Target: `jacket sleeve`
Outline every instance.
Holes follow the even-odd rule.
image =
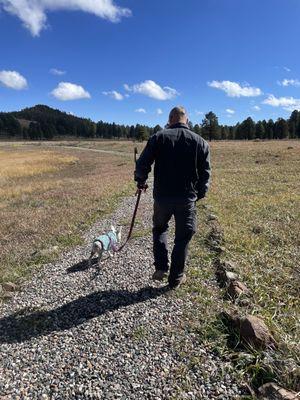
[[[148,175],[151,171],[151,166],[153,163],[155,159],[156,147],[156,135],[152,135],[154,136],[150,137],[145,148],[144,149],[136,163],[136,169],[134,174],[134,178],[136,182],[140,182],[143,183],[147,181]]]
[[[197,168],[198,176],[197,189],[198,199],[200,199],[204,198],[208,190],[210,185],[211,173],[210,150],[210,148],[207,142],[204,142],[201,146],[201,143],[198,148],[198,159]]]

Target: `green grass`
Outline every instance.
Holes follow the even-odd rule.
[[[300,171],[300,142],[253,142],[216,143],[212,145],[213,182],[211,190],[206,202],[209,208],[199,205],[199,232],[194,241],[191,251],[191,282],[185,290],[194,294],[197,311],[197,322],[190,325],[198,332],[199,339],[219,354],[232,360],[238,374],[249,382],[256,388],[262,383],[272,380],[288,388],[300,391],[299,345],[300,341],[299,316],[300,304],[299,299],[300,199],[299,181]],[[257,352],[253,349],[241,349],[239,341],[220,318],[220,313],[225,310],[230,311],[236,306],[223,298],[223,291],[215,283],[213,263],[216,258],[233,261],[237,264],[239,278],[252,290],[254,301],[246,308],[239,308],[240,314],[247,313],[261,316],[274,334],[279,344],[278,351]],[[206,217],[211,213],[217,215],[221,232],[221,243],[225,251],[221,254],[217,254],[210,245],[212,224]],[[241,362],[240,355],[245,351],[250,360]]]

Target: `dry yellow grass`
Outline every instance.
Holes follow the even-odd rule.
[[[23,151],[10,151],[0,151],[0,179],[3,181],[12,178],[31,176],[42,174],[48,172],[53,172],[59,170],[66,164],[77,161],[77,158],[73,156],[69,156],[47,151],[41,151],[37,152],[33,150],[25,152]]]

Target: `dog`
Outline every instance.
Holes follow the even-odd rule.
[[[122,232],[122,226],[118,229],[112,225],[111,227],[111,231],[105,234],[99,236],[94,239],[93,243],[92,248],[90,256],[88,260],[89,268],[92,262],[92,258],[96,255],[98,256],[98,266],[100,266],[101,259],[104,252],[108,252],[109,256],[113,257],[114,254],[118,249],[117,245],[121,242]]]

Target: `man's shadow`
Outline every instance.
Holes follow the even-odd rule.
[[[24,310],[0,319],[0,343],[10,343],[23,342],[35,337],[49,334],[54,331],[63,331],[79,325],[91,319],[102,315],[108,312],[137,303],[143,302],[157,297],[167,292],[169,287],[165,286],[159,288],[145,287],[136,292],[131,292],[127,290],[112,290],[95,292],[84,297],[79,298],[55,309],[47,311],[38,311],[27,314]]]

